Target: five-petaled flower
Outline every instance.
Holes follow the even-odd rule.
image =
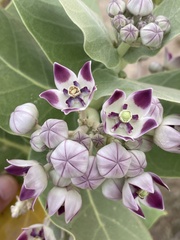
[[[65,113],[63,114],[67,114],[71,112],[85,110],[88,106],[92,99],[94,91],[96,90],[94,79],[91,72],[91,62],[89,61],[90,62],[86,62],[80,70],[78,74],[78,76],[76,76],[74,72],[64,66],[61,65],[57,63],[54,63],[54,79],[57,89],[52,89],[45,91],[40,94],[40,97],[45,99],[47,101],[55,108],[59,109]]]
[[[168,186],[162,181],[160,177],[155,174],[150,172],[147,172],[132,178],[127,178],[122,188],[122,200],[124,205],[129,209],[138,215],[144,218],[144,215],[142,210],[140,206],[140,202],[141,203],[149,207],[155,208],[160,210],[164,210],[164,204],[162,195],[159,188],[158,187],[155,183],[156,183],[164,187],[169,190]]]
[[[145,89],[141,90],[132,93],[126,99],[126,93],[121,90],[115,90],[111,97],[104,103],[102,108],[101,115],[102,120],[104,127],[104,131],[108,134],[126,141],[129,140],[133,140],[141,136],[158,126],[158,122],[156,117],[147,115],[150,110],[152,102],[152,89]]]

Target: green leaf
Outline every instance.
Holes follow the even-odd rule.
[[[13,17],[5,11],[0,11],[0,20],[2,24],[0,31],[0,45],[4,46],[0,48],[0,81],[1,85],[0,94],[0,126],[7,131],[10,131],[9,126],[9,120],[10,114],[17,106],[27,102],[31,102],[35,104],[39,111],[39,124],[43,124],[44,121],[49,118],[58,118],[65,119],[65,117],[60,111],[53,108],[45,101],[39,98],[39,94],[43,91],[50,88],[55,88],[53,77],[53,69],[52,64],[48,61],[46,57],[24,26],[18,19]],[[76,114],[72,113],[66,117],[70,128],[74,128],[77,124],[76,119],[77,119]]]
[[[82,31],[84,35],[84,48],[86,52],[90,57],[96,61],[98,61],[102,62],[105,66],[109,68],[113,68],[117,66],[119,62],[119,57],[117,51],[114,47],[111,39],[108,32],[99,16],[80,0],[59,0],[68,15],[71,19]]]
[[[66,224],[64,220],[64,215],[60,216],[54,215],[51,219],[55,224],[71,234],[72,234],[74,240],[101,240],[99,239],[108,240],[125,240],[129,239],[134,240],[152,240],[151,236],[140,219],[123,206],[121,202],[115,202],[104,198],[102,194],[100,189],[98,190],[92,190],[94,191],[87,190],[81,191],[82,198],[83,202],[83,206],[79,212],[69,224]],[[47,189],[45,194],[44,192],[40,198],[40,200],[45,207],[46,195],[49,189]]]
[[[94,78],[98,89],[95,93],[94,99],[96,100],[102,97],[111,95],[115,89],[120,89],[126,92],[127,96],[128,95],[134,91],[147,88],[153,88],[153,94],[160,99],[165,100],[172,102],[180,103],[180,90],[173,88],[165,87],[167,86],[171,86],[171,77],[170,79],[169,76],[171,75],[166,75],[166,73],[160,74],[155,74],[149,77],[143,79],[137,80],[122,79],[117,77],[113,72],[113,71],[106,69],[98,69],[94,71]],[[172,84],[174,87],[178,88],[177,85],[179,85],[178,78],[178,74],[176,80],[175,78],[175,83],[174,85]],[[159,84],[158,79],[161,78],[160,82],[166,86],[164,86],[155,85],[155,84]]]
[[[43,0],[39,1],[33,0],[14,0],[14,3],[25,25],[30,32],[36,40],[48,58],[52,62],[58,62],[66,66],[74,71],[78,71],[82,66],[89,58],[85,53],[83,47],[83,36],[80,30],[69,18],[60,4],[58,0]]]
[[[6,159],[27,159],[30,149],[29,145],[27,140],[21,137],[13,135],[11,135],[5,132],[1,129],[0,130],[0,151],[1,155],[0,168],[0,172],[4,171],[3,170],[8,164],[6,161]]]
[[[154,13],[155,16],[162,15],[166,16],[170,21],[171,25],[171,32],[164,36],[163,45],[167,44],[167,43],[178,35],[179,35],[180,31],[179,17],[180,11],[180,1],[174,0],[168,1],[170,0],[164,0],[162,3],[155,8]],[[138,59],[143,56],[153,56],[157,54],[157,52],[161,49],[155,50],[151,50],[144,46],[140,46],[142,47],[136,48],[131,47],[124,57],[125,60],[130,63],[136,62],[137,60]]]
[[[159,218],[164,216],[168,214],[167,213],[166,211],[161,211],[157,209],[150,208],[142,204],[141,203],[141,207],[144,213],[145,213],[146,219],[142,219],[142,221],[149,230],[155,223]]]

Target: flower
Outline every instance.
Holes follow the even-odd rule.
[[[164,150],[170,152],[176,153],[180,153],[180,115],[176,114],[171,114],[173,115],[166,116],[163,120],[160,126],[156,129],[155,128],[154,136],[153,141],[154,139],[155,144]]]
[[[105,133],[124,140],[133,140],[138,138],[144,134],[158,126],[158,124],[154,117],[150,117],[146,114],[150,111],[152,100],[152,89],[146,89],[137,91],[130,94],[128,98],[126,98],[126,94],[121,90],[116,89],[112,95],[103,105],[101,113],[101,117],[104,128]]]
[[[152,0],[128,0],[127,4],[127,8],[129,11],[131,13],[136,16],[146,16],[150,14],[152,12],[153,8],[153,4]]]
[[[156,49],[160,47],[162,43],[164,33],[163,32],[161,28],[155,23],[150,23],[140,29],[140,35],[142,43],[142,44],[151,48]]]
[[[57,145],[63,141],[68,138],[68,127],[66,122],[62,120],[54,119],[47,119],[49,120],[45,121],[41,128],[40,137],[41,139],[45,144],[48,148],[53,148],[57,147]]]
[[[52,229],[44,224],[35,224],[23,229],[23,231],[16,240],[31,240],[35,239],[40,240],[56,240],[56,238]]]
[[[35,105],[31,103],[26,103],[21,105],[20,105],[15,108],[14,112],[12,112],[10,118],[9,123],[10,127],[13,132],[22,135],[20,134],[25,134],[31,131],[38,121],[38,116],[39,114],[37,109]]]
[[[96,89],[95,83],[91,72],[91,62],[89,61],[90,62],[86,62],[80,70],[77,77],[74,72],[64,66],[61,65],[57,63],[54,63],[54,78],[55,84],[58,90],[54,89],[52,89],[45,91],[40,94],[40,97],[45,99],[47,101],[55,108],[59,109],[65,113],[66,115],[71,112],[83,110],[87,108],[92,99],[93,95],[93,94]]]
[[[66,140],[62,142],[61,142],[52,153],[50,157],[50,160],[54,168],[61,177],[68,178],[76,177],[81,176],[86,172],[88,165],[89,154],[87,149],[84,146],[77,142],[70,140]]]
[[[89,162],[88,167],[86,173],[82,176],[74,178],[71,179],[72,183],[76,186],[83,189],[95,189],[99,186],[100,186],[104,179],[99,173],[98,169],[97,168],[96,158],[94,156],[90,156],[89,158]]]
[[[7,162],[11,165],[5,168],[8,173],[13,174],[19,176],[24,176],[24,182],[21,189],[20,195],[20,199],[21,201],[26,200],[34,197],[33,206],[38,196],[44,191],[47,186],[47,175],[44,169],[37,161],[33,160],[24,160],[14,159],[12,160],[7,160]]]
[[[140,202],[141,203],[149,207],[155,208],[160,210],[164,210],[164,204],[162,195],[158,187],[155,183],[156,183],[164,187],[169,190],[168,186],[162,181],[160,177],[153,173],[149,172],[145,172],[138,176],[132,178],[128,178],[126,179],[122,189],[122,200],[124,205],[129,209],[138,215],[144,218],[144,215],[142,210],[140,206]]]
[[[107,145],[101,148],[97,153],[97,165],[100,175],[106,178],[121,178],[126,175],[127,172],[131,162],[131,156],[129,152],[123,147],[122,147],[120,143],[116,143],[114,142],[112,143]]]
[[[47,198],[47,206],[49,215],[51,216],[58,212],[60,213],[65,212],[65,219],[66,223],[69,223],[72,219],[78,212],[80,209],[82,205],[82,200],[81,195],[75,190],[67,187],[61,188],[63,187],[54,186],[49,192]]]

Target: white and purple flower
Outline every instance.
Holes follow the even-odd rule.
[[[91,61],[87,61],[80,70],[78,74],[78,76],[76,76],[74,72],[64,66],[61,65],[57,63],[54,63],[54,81],[57,88],[57,91],[56,89],[52,89],[45,91],[40,94],[40,97],[43,98],[47,101],[55,108],[59,109],[65,113],[66,115],[71,112],[85,110],[91,102],[94,92],[96,89],[95,83],[91,72]]]
[[[111,97],[104,103],[102,109],[101,114],[102,122],[104,127],[104,131],[108,134],[126,141],[129,140],[133,140],[138,138],[158,126],[158,120],[153,116],[149,116],[148,114],[151,108],[152,104],[152,89],[146,89],[140,90],[132,93],[126,98],[125,92],[121,90],[115,90]]]
[[[160,210],[164,210],[164,204],[162,195],[159,188],[158,187],[155,183],[156,183],[164,187],[169,190],[168,186],[162,181],[160,177],[153,173],[147,172],[135,177],[126,179],[122,189],[122,200],[124,205],[129,209],[138,215],[144,218],[144,215],[142,210],[140,206],[140,202],[141,203],[149,207],[155,208]]]
[[[7,162],[11,165],[5,168],[8,173],[19,176],[24,176],[24,182],[21,189],[20,196],[20,200],[23,201],[32,198],[34,199],[32,206],[33,207],[36,200],[41,193],[46,189],[48,182],[48,178],[44,168],[37,161],[33,160],[23,160],[15,159],[11,160],[7,160]]]

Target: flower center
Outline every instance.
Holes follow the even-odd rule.
[[[76,86],[73,85],[69,87],[68,92],[69,96],[73,97],[74,98],[79,95],[81,94],[81,93],[80,89]]]
[[[132,113],[130,111],[126,110],[122,110],[119,115],[120,120],[124,123],[128,123],[132,118]]]
[[[141,189],[136,192],[141,199],[143,199],[147,196],[148,196],[149,193],[146,191]]]

